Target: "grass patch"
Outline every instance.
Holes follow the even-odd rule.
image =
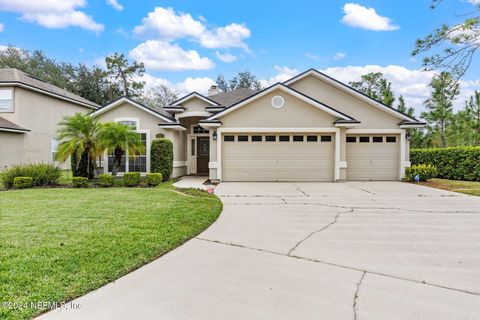
[[[480,196],[480,182],[470,181],[451,180],[434,178],[429,181],[419,183],[422,185],[440,189],[457,192],[476,196]]]
[[[156,188],[64,189],[32,189],[0,192],[0,300],[18,303],[29,303],[33,301],[65,302],[84,294],[118,278],[173,249],[201,232],[217,219],[222,207],[220,200],[216,197],[202,192],[193,192],[186,195],[174,192],[171,183],[165,183]],[[27,319],[43,311],[30,308],[11,310],[0,305],[0,319]]]

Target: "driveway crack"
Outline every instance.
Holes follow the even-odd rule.
[[[349,209],[351,210],[339,212],[337,213],[332,221],[323,227],[319,229],[314,231],[309,234],[304,238],[298,242],[297,243],[288,253],[287,255],[291,255],[291,253],[297,249],[303,242],[307,240],[314,235],[325,230],[337,222],[338,218],[343,214],[350,213],[354,211],[354,209]]]
[[[353,304],[353,308],[354,320],[357,320],[357,304],[359,296],[360,291],[360,287],[366,275],[366,271],[363,271],[362,275],[359,281],[356,286],[356,290],[354,295]]]
[[[298,186],[292,183],[292,184],[296,189],[297,191],[303,194],[307,197],[309,197],[311,196],[304,191]]]
[[[377,196],[377,194],[375,194],[375,193],[365,189],[358,187],[357,187],[353,185],[349,184],[348,186],[357,190],[359,190],[367,193],[373,196]]]

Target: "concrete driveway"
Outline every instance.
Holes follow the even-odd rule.
[[[224,203],[224,210],[217,222],[200,235],[172,252],[118,280],[74,301],[78,309],[56,310],[40,318],[47,319],[354,319],[478,319],[480,315],[480,198],[397,182],[349,182],[345,183],[222,183],[215,190]]]

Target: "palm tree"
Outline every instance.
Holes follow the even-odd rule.
[[[121,163],[121,159],[127,150],[130,155],[135,155],[144,152],[145,148],[140,138],[140,135],[134,131],[127,125],[121,123],[112,122],[103,124],[100,134],[101,147],[111,153],[113,152],[114,158],[112,172],[112,176],[116,176]]]
[[[59,124],[60,127],[57,132],[57,137],[59,141],[59,146],[56,156],[56,160],[64,162],[71,157],[75,162],[71,164],[76,166],[74,171],[78,171],[82,160],[85,164],[87,177],[93,178],[96,157],[97,157],[103,153],[99,139],[100,124],[90,115],[86,114],[77,113],[72,116],[66,116]]]

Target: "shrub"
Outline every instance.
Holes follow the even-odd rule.
[[[109,174],[100,174],[99,177],[99,186],[102,187],[112,187],[114,184],[114,177]]]
[[[22,177],[18,176],[20,177],[15,177],[13,181],[14,187],[16,189],[20,189],[31,188],[33,185],[33,178],[31,177]]]
[[[150,173],[146,175],[146,182],[147,186],[155,186],[159,185],[162,181],[162,174],[160,173]]]
[[[412,165],[421,164],[429,164],[435,166],[437,170],[437,177],[440,178],[456,180],[480,181],[480,147],[451,147],[449,148],[414,149],[412,149],[410,153],[410,158]]]
[[[14,177],[31,177],[33,182],[33,186],[50,186],[57,185],[61,175],[61,171],[59,167],[58,167],[53,164],[41,163],[36,164],[30,164],[16,165],[2,172],[2,180],[4,185],[6,189],[10,189],[14,187]]]
[[[140,173],[138,172],[130,172],[124,174],[123,181],[124,185],[128,187],[134,187],[139,185],[141,180]]]
[[[72,186],[75,188],[88,188],[88,183],[89,179],[85,177],[73,177],[72,180]]]
[[[151,173],[161,173],[163,181],[169,180],[173,170],[173,145],[171,141],[165,138],[161,138],[159,139],[155,139],[152,141],[150,153],[151,155]]]
[[[95,169],[94,161],[90,159],[88,154],[89,152],[88,150],[84,150],[81,155],[79,161],[78,161],[76,153],[73,153],[71,157],[71,169],[73,176],[86,177],[93,180]]]
[[[408,168],[406,168],[406,179],[411,181],[415,181],[415,177],[418,175],[420,181],[426,181],[436,176],[436,174],[437,170],[436,170],[435,166],[428,164],[417,164],[419,165],[414,165]]]

